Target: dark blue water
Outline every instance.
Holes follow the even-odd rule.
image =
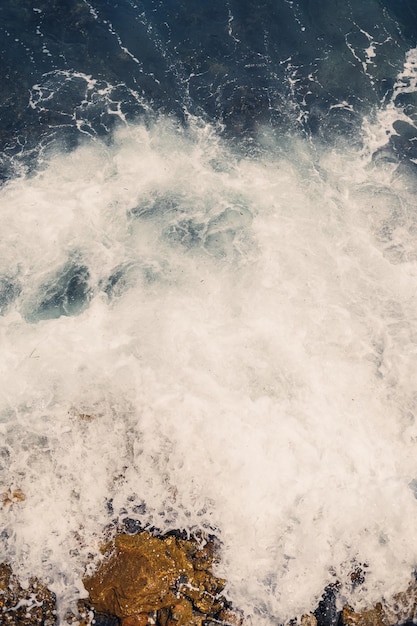
[[[265,124],[278,134],[299,133],[333,142],[335,136],[356,140],[362,115],[388,99],[407,50],[415,46],[417,38],[417,9],[414,0],[354,0],[336,2],[332,0],[195,1],[75,0],[3,0],[0,9],[1,84],[0,93],[0,149],[7,172],[8,156],[25,153],[51,141],[61,140],[69,148],[85,136],[107,135],[120,120],[168,113],[187,123],[187,116],[194,115],[219,124],[222,133],[233,139],[253,140]],[[414,154],[414,131],[404,127],[394,148],[401,153]],[[416,95],[408,93],[401,102],[415,121]]]

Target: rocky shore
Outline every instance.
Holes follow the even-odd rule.
[[[69,626],[244,626],[244,615],[229,602],[223,593],[227,581],[213,575],[213,567],[219,557],[219,543],[214,536],[185,536],[181,531],[160,535],[142,530],[132,535],[122,531],[103,547],[103,559],[93,573],[85,576],[83,583],[89,595],[64,617]],[[347,604],[341,610],[337,609],[338,582],[326,588],[316,610],[291,621],[289,626],[394,626],[417,623],[417,582],[413,579],[405,591],[399,593],[389,600],[382,600],[374,606],[357,613]],[[33,577],[25,586],[17,578],[8,564],[2,563],[0,567],[0,622],[2,626],[54,626],[58,623],[55,596],[42,582]],[[359,567],[352,575],[352,582],[357,585],[363,584],[363,572]]]
[[[162,626],[200,626],[211,620],[234,626],[242,624],[242,619],[222,594],[226,581],[213,576],[212,570],[217,554],[217,543],[214,537],[183,538],[172,534],[158,537],[144,531],[134,535],[120,534],[104,549],[107,556],[94,574],[83,581],[92,605],[97,613],[115,616],[120,620],[122,626],[146,626],[149,622]]]
[[[13,573],[10,565],[1,562],[0,567],[0,622],[1,626],[55,626],[56,622],[56,598],[52,592],[36,578],[31,578],[28,585],[23,585]]]

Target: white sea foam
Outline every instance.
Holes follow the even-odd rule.
[[[373,113],[372,120],[365,118],[363,126],[363,132],[366,137],[365,148],[369,155],[372,155],[380,149],[384,149],[390,136],[397,134],[394,127],[394,123],[400,121],[415,126],[414,122],[406,112],[404,106],[398,103],[398,99],[403,94],[414,94],[417,90],[417,48],[412,48],[406,53],[403,68],[398,74],[397,78],[393,86],[392,92],[386,94],[386,102]]]
[[[286,152],[277,145],[267,158],[240,158],[229,152],[210,127],[198,125],[186,133],[165,120],[150,127],[133,125],[117,132],[111,147],[92,142],[67,155],[53,154],[49,166],[37,175],[9,182],[1,191],[2,220],[1,269],[20,294],[1,316],[1,485],[24,492],[27,500],[2,507],[2,557],[11,560],[18,572],[45,577],[57,593],[63,610],[82,590],[81,579],[89,554],[97,555],[106,524],[114,518],[128,516],[161,528],[214,527],[223,542],[221,573],[227,579],[230,598],[258,623],[271,624],[314,608],[325,585],[336,577],[345,582],[356,561],[368,565],[365,585],[353,594],[347,582],[341,593],[353,603],[371,602],[405,585],[417,560],[414,538],[417,504],[409,483],[417,477],[415,403],[416,285],[415,202],[403,179],[359,153],[319,153],[301,142]],[[88,269],[91,292],[83,291],[77,314],[55,318],[60,276],[82,266]],[[57,295],[48,305],[44,298],[45,288]]]

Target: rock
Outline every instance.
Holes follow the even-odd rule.
[[[342,624],[346,626],[389,626],[381,603],[378,603],[371,609],[355,612],[350,606],[346,605],[343,609],[341,617]]]
[[[185,599],[182,599],[170,609],[168,616],[167,622],[167,626],[180,626],[191,623],[193,619],[193,607],[191,602]]]
[[[147,613],[140,613],[129,617],[123,618],[121,622],[121,626],[147,626],[149,617]]]
[[[8,490],[0,494],[0,501],[3,507],[12,506],[23,501],[27,498],[20,488],[13,489],[9,488]]]
[[[196,539],[184,539],[177,535],[156,537],[144,530],[135,535],[119,534],[105,549],[106,556],[93,575],[85,578],[84,585],[89,594],[91,604],[95,612],[117,616],[121,620],[122,626],[146,626],[149,620],[149,614],[156,611],[156,625],[161,626],[201,626],[203,621],[212,618],[234,626],[242,624],[241,616],[233,612],[225,598],[220,595],[224,588],[225,581],[214,576],[211,569],[216,560],[216,545],[214,541],[207,541],[202,547]]]
[[[120,621],[117,617],[100,614],[95,614],[91,621],[84,624],[82,621],[79,626],[120,626]]]
[[[172,607],[178,600],[174,592],[182,575],[187,581],[192,574],[192,567],[183,552],[179,550],[173,537],[163,540],[153,537],[148,533],[141,533],[133,536],[120,534],[110,546],[110,555],[93,576],[84,580],[84,585],[89,593],[94,608],[99,612],[110,613],[119,617],[127,617],[141,613],[147,613],[165,607]]]
[[[218,612],[217,619],[220,621],[231,626],[241,626],[243,623],[243,616],[240,612],[230,610],[230,609],[225,608]],[[303,624],[303,626],[316,626],[312,624],[310,624]]]
[[[301,625],[302,626],[317,626],[317,620],[314,614],[310,613],[306,614],[303,614],[300,619]]]
[[[297,617],[292,619],[288,621],[288,626],[317,626],[318,622],[316,616],[312,613],[306,613],[299,616]]]
[[[405,591],[394,595],[390,601],[383,601],[383,609],[387,619],[390,624],[404,623],[408,621],[414,621],[416,616],[417,608],[417,581],[411,581]]]
[[[337,626],[339,618],[339,613],[337,609],[336,602],[339,585],[337,582],[331,584],[326,587],[321,599],[316,610],[313,612],[318,626]]]
[[[63,625],[68,626],[121,626],[121,623],[118,617],[104,614],[95,613],[90,606],[87,605],[84,599],[82,600],[78,600],[77,605],[77,609],[68,609],[63,619]]]
[[[55,596],[51,591],[36,578],[31,578],[27,587],[23,588],[18,579],[13,573],[10,565],[1,562],[0,567],[0,602],[1,622],[2,626],[55,626],[57,623],[55,601]]]
[[[351,607],[347,605],[343,609],[341,617],[342,624],[346,626],[393,626],[414,621],[417,609],[417,582],[411,581],[406,591],[396,594],[389,600],[384,599],[373,607],[356,613]]]

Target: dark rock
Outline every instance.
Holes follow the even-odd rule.
[[[336,602],[338,587],[337,583],[327,586],[324,592],[316,610],[314,611],[314,615],[317,621],[317,626],[337,626],[339,619],[339,613],[336,607]]]
[[[56,600],[54,594],[36,578],[31,578],[27,587],[23,588],[17,577],[13,574],[12,569],[9,564],[0,563],[0,602],[1,622],[2,626],[54,626],[57,624],[56,609]]]

